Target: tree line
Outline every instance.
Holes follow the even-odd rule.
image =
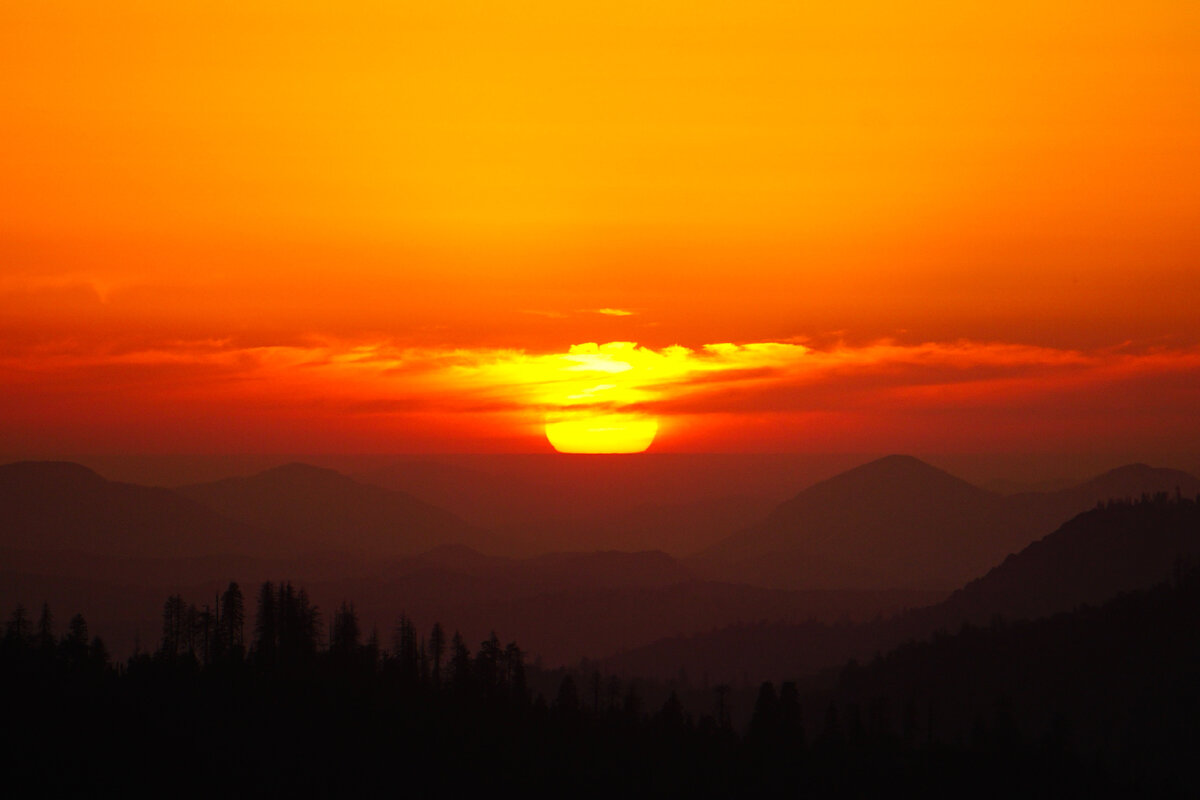
[[[0,750],[6,776],[33,780],[48,791],[87,792],[170,786],[174,794],[313,794],[355,796],[382,789],[421,796],[518,788],[534,794],[724,797],[796,793],[819,797],[894,791],[897,786],[919,786],[930,796],[1023,792],[1035,795],[1137,785],[1138,775],[1115,772],[1071,752],[1060,739],[1022,736],[996,697],[997,713],[970,738],[942,737],[905,693],[909,672],[928,672],[936,685],[946,643],[940,640],[926,659],[915,645],[865,669],[848,664],[830,690],[790,682],[761,684],[748,725],[736,730],[729,712],[729,685],[711,688],[709,709],[698,713],[674,690],[648,710],[635,682],[593,672],[536,669],[516,643],[491,635],[474,649],[438,624],[422,633],[402,614],[385,642],[376,630],[364,634],[353,604],[344,601],[325,619],[302,588],[285,582],[260,585],[250,626],[241,589],[234,582],[209,605],[194,606],[175,594],[165,601],[159,646],[112,665],[103,644],[77,614],[58,637],[48,606],[34,623],[19,605],[5,627],[0,667],[9,721]],[[956,649],[980,653],[977,630],[952,637]],[[1165,597],[1192,601],[1198,592],[1176,587]]]

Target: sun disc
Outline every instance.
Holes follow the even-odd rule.
[[[563,453],[636,453],[645,451],[653,441],[658,429],[658,422],[656,418],[633,414],[616,413],[566,418],[547,422],[545,426],[546,436],[556,451]]]

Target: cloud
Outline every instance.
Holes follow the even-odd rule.
[[[411,419],[425,437],[443,431],[526,431],[535,436],[545,418],[563,414],[626,413],[687,421],[695,437],[717,422],[749,433],[751,420],[780,419],[757,434],[775,441],[787,431],[820,423],[827,436],[860,437],[902,431],[929,437],[1014,428],[1042,431],[1101,420],[1113,430],[1142,430],[1159,418],[1192,427],[1179,432],[1185,442],[1197,438],[1192,410],[1200,399],[1200,348],[1138,349],[1127,346],[1084,351],[1012,343],[968,341],[907,343],[885,340],[863,345],[814,346],[797,342],[711,343],[692,348],[678,345],[656,349],[626,341],[578,343],[561,352],[533,352],[512,348],[413,348],[386,340],[350,341],[310,337],[281,344],[244,344],[224,339],[162,341],[149,346],[101,345],[78,340],[10,348],[0,358],[0,377],[10,389],[2,406],[11,425],[57,413],[85,418],[104,409],[131,427],[154,424],[155,416],[186,419],[257,414],[265,426],[282,419],[309,420],[313,428],[340,429],[355,420]]]
[[[594,313],[602,315],[622,317],[634,315],[637,312],[618,308],[605,307],[592,310]]]
[[[560,311],[548,310],[524,309],[519,312],[526,315],[538,316],[550,319],[565,319],[569,317],[569,314]]]

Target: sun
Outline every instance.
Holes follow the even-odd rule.
[[[645,451],[653,441],[658,431],[658,422],[656,418],[637,414],[621,413],[602,414],[577,416],[545,422],[546,436],[553,447],[560,453],[637,453]]]

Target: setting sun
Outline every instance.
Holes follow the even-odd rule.
[[[563,453],[603,453],[610,454],[643,452],[651,445],[658,430],[658,419],[639,415],[617,413],[594,415],[561,420],[545,423],[546,436],[556,451]]]

